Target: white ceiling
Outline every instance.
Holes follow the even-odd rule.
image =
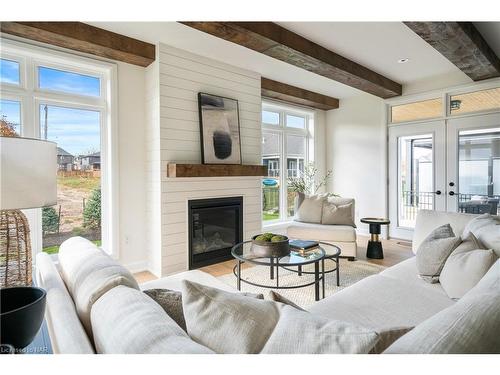
[[[408,87],[415,86],[435,89],[438,82],[445,82],[447,86],[471,81],[467,76],[402,23],[393,22],[284,22],[280,25],[379,73]],[[93,22],[95,26],[152,43],[160,42],[204,56],[259,73],[268,78],[342,99],[359,94],[358,90],[288,64],[235,44],[196,30],[175,22]],[[478,24],[478,27],[492,47],[500,56],[500,22]],[[409,58],[409,62],[405,64],[396,63],[399,58]]]

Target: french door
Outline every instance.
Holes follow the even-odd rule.
[[[441,211],[473,213],[487,213],[496,214],[500,213],[500,113],[485,114],[423,123],[393,126],[389,128],[389,197],[390,237],[411,240],[418,210],[425,209]]]

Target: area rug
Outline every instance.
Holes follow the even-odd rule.
[[[336,273],[334,272],[325,274],[325,296],[327,297],[369,276],[377,274],[386,268],[382,266],[361,260],[350,262],[345,259],[340,259],[340,286],[336,286]],[[306,308],[310,306],[315,302],[314,297],[314,285],[302,288],[294,289],[275,289],[258,287],[241,282],[241,288],[242,292],[262,293],[266,296],[271,289],[276,291],[301,307]],[[269,285],[274,285],[276,281],[270,279],[269,267],[263,266],[253,266],[251,267],[242,269],[242,279],[248,280],[254,283]],[[296,273],[280,268],[279,273],[279,282],[280,286],[289,286],[302,284],[306,284],[314,280],[314,275],[303,275],[299,277]],[[235,274],[231,273],[218,277],[218,279],[229,286],[236,288],[236,279]],[[326,271],[335,264],[328,260],[324,262]],[[304,271],[313,271],[312,265],[303,268]]]

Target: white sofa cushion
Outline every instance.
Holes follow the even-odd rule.
[[[496,254],[500,257],[500,218],[497,216],[493,216],[489,214],[483,214],[474,218],[468,223],[464,229],[462,236],[465,238],[472,232],[481,242],[485,247],[494,250]]]
[[[294,222],[287,227],[287,236],[291,238],[315,240],[318,241],[356,242],[356,231],[352,226],[344,225],[328,225],[308,223]]]
[[[335,322],[319,317],[315,317],[306,312],[281,303],[250,298],[208,287],[185,280],[183,284],[183,305],[189,336],[218,353],[284,353],[288,354],[297,353],[305,354],[324,353],[368,353],[378,341],[378,335],[371,330],[344,322]]]
[[[53,352],[57,354],[90,354],[94,353],[93,345],[86,334],[77,314],[75,306],[57,269],[51,258],[47,253],[42,252],[37,254],[36,258],[37,284],[46,291],[46,308],[45,317],[50,337]]]
[[[419,247],[422,242],[433,230],[442,225],[446,224],[450,224],[455,234],[460,235],[462,234],[467,223],[478,215],[446,212],[442,212],[431,210],[419,210],[417,217],[413,235],[412,246],[412,251],[416,254]]]
[[[71,295],[75,304],[78,315],[88,335],[92,338],[92,328],[90,320],[90,315],[93,304],[104,294],[111,289],[119,285],[124,285],[132,288],[139,289],[137,282],[131,273],[98,248],[92,242],[80,237],[70,239],[70,246],[65,242],[60,250],[59,257],[60,265]]]
[[[97,353],[110,354],[173,354],[180,353],[208,354],[213,352],[207,348],[194,342],[164,311],[156,302],[140,291],[124,286],[117,286],[106,293],[94,304],[91,315],[92,327],[96,349]]]
[[[411,331],[399,339],[383,353],[408,354],[422,354],[426,353],[447,354],[475,354],[500,353],[500,299],[500,259],[490,269],[480,282],[455,304],[433,316],[417,326]]]
[[[457,299],[461,298],[471,289],[476,285],[498,258],[492,250],[483,249],[481,244],[471,232],[466,239],[455,249],[446,261],[439,278],[440,283],[447,294],[450,298]]]

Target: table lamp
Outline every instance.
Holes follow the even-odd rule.
[[[32,258],[29,225],[26,217],[21,209],[37,208],[54,205],[57,201],[57,155],[55,143],[37,139],[0,136],[0,287],[21,286],[29,286],[32,282]]]

